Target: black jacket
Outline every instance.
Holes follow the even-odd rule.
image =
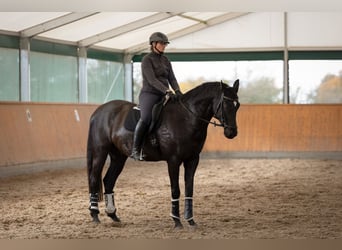
[[[169,88],[169,84],[174,91],[179,90],[179,86],[174,74],[171,64],[169,60],[165,55],[156,53],[155,52],[151,52],[143,57],[141,66],[142,70],[143,82],[143,86],[141,90],[143,92],[148,92],[160,95],[164,95]]]

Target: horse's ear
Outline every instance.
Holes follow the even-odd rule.
[[[238,79],[234,82],[233,87],[236,93],[238,93],[239,85],[239,79]]]

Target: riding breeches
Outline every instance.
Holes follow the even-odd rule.
[[[154,105],[162,100],[163,96],[162,95],[158,95],[148,92],[141,92],[139,96],[139,103],[141,115],[141,119],[147,124],[151,124],[150,123],[152,119],[152,110]]]

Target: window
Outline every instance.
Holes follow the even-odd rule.
[[[19,51],[15,49],[0,48],[0,101],[19,101],[19,92],[20,94],[19,85]]]
[[[116,99],[124,99],[124,71],[123,64],[116,62],[92,59],[87,59],[87,71],[88,93],[88,103],[104,103]]]
[[[232,85],[236,78],[240,80],[239,96],[241,103],[282,103],[283,99],[283,60],[267,60],[265,61],[233,61],[185,62],[172,62],[173,69],[177,79],[183,92],[185,92],[202,83],[208,81],[222,81]],[[134,63],[134,99],[137,103],[137,95],[141,87],[142,82],[141,69],[141,63]]]
[[[342,103],[342,60],[289,60],[289,68],[290,102],[298,104],[321,103]]]
[[[35,52],[31,51],[30,58],[30,79],[31,101],[44,102],[78,102],[78,83],[77,58],[70,56],[63,56],[59,55]]]

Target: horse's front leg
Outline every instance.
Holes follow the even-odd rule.
[[[172,206],[171,207],[171,212],[170,216],[171,216],[175,223],[175,228],[178,229],[184,228],[180,220],[179,205],[180,190],[179,185],[179,171],[180,163],[168,162],[168,170],[170,179],[171,189],[171,198],[172,196],[171,202]]]
[[[184,165],[185,173],[184,171],[185,189],[185,193],[184,216],[185,220],[187,220],[190,226],[196,226],[196,224],[193,218],[193,194],[194,178],[195,174],[199,161],[199,156],[196,156],[196,157],[190,160],[184,161]]]

